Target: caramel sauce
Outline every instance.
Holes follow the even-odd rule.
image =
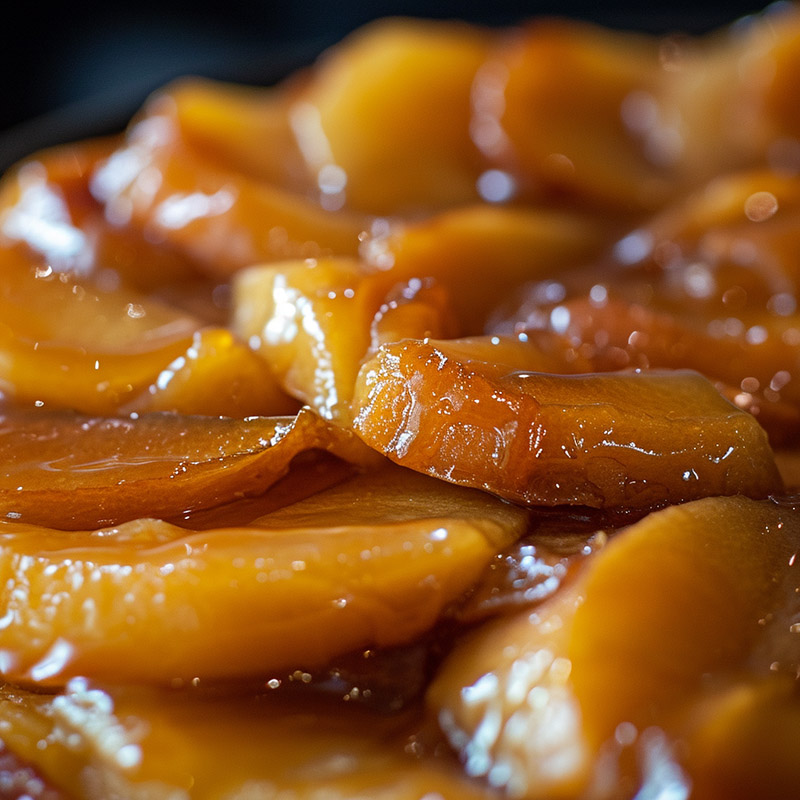
[[[694,798],[698,800],[783,799],[797,792],[800,512],[797,271],[800,152],[797,95],[800,13],[776,7],[708,37],[658,39],[551,18],[500,31],[455,24],[386,19],[365,28],[277,87],[256,89],[189,78],[153,94],[122,136],[67,145],[32,155],[0,183],[0,798],[167,800],[394,800]]]

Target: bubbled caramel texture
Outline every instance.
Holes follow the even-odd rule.
[[[664,796],[682,800],[784,800],[797,794],[800,654],[800,500],[800,313],[797,308],[800,241],[800,11],[783,4],[705,37],[651,37],[557,19],[533,20],[505,30],[395,18],[370,24],[271,89],[183,78],[154,93],[119,136],[67,144],[29,156],[0,180],[0,797],[175,800],[616,800]]]

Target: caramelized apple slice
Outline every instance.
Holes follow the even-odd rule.
[[[185,352],[191,343],[197,321],[185,313],[175,311],[135,293],[122,290],[101,291],[67,273],[57,273],[49,266],[38,266],[17,249],[0,251],[0,268],[3,276],[0,294],[0,351],[2,355],[0,382],[4,393],[20,402],[39,402],[81,409],[91,413],[110,413],[129,397],[146,386],[160,371]]]
[[[21,757],[28,756],[51,781],[74,800],[107,800],[110,796],[154,800],[229,800],[233,798],[315,800],[322,790],[339,798],[369,797],[378,800],[419,800],[422,796],[485,800],[485,790],[465,778],[450,758],[433,750],[439,743],[414,714],[375,716],[346,703],[331,704],[318,697],[294,707],[270,691],[251,694],[208,692],[108,691],[75,679],[63,694],[48,696],[5,687],[0,695],[0,713],[6,741]]]
[[[342,258],[296,261],[254,266],[235,275],[233,329],[264,356],[288,393],[310,405],[327,418],[347,419],[357,370],[371,345],[408,338],[449,338],[460,332],[481,332],[487,314],[505,293],[531,279],[595,251],[604,238],[596,225],[576,216],[532,211],[475,207],[449,212],[426,222],[390,228],[364,241],[363,261]],[[491,263],[494,277],[489,288],[483,279]]]
[[[103,206],[90,192],[90,181],[99,164],[108,158],[121,143],[116,136],[109,139],[82,141],[41,151],[4,175],[0,184],[0,243],[5,247],[21,242],[47,264],[61,271],[74,271],[85,279],[95,280],[99,287],[121,283],[141,292],[167,289],[174,296],[193,296],[201,291],[210,296],[214,287],[206,284],[188,259],[156,242],[149,241],[138,231],[127,226],[124,219],[105,214]],[[219,308],[214,308],[212,297],[203,304],[210,314],[207,321],[219,321]]]
[[[659,290],[650,299],[654,306],[677,311],[688,310],[708,316],[725,315],[739,319],[748,327],[764,316],[778,318],[790,316],[794,309],[791,300],[796,291],[798,273],[793,257],[798,242],[797,221],[800,211],[800,181],[797,176],[766,168],[741,171],[715,178],[680,202],[670,204],[644,226],[625,237],[614,247],[615,265],[614,281],[624,289],[631,284],[658,283]]]
[[[476,72],[486,58],[492,37],[487,30],[452,23],[390,20],[369,25],[323,56],[306,91],[301,93],[291,110],[292,123],[311,170],[319,176],[320,187],[338,175],[341,193],[350,206],[372,214],[407,214],[478,201],[477,182],[486,162],[471,138],[471,90]]]
[[[396,462],[451,482],[483,488],[516,502],[547,505],[574,504],[607,508],[644,508],[719,494],[745,494],[760,498],[780,488],[780,479],[764,432],[752,417],[724,400],[708,381],[691,372],[608,374],[566,376],[514,371],[506,366],[471,360],[462,348],[450,356],[447,343],[409,340],[384,347],[361,369],[354,402],[354,430],[367,443]]]
[[[126,143],[96,170],[92,185],[96,196],[104,203],[107,215],[139,230],[144,236],[189,258],[204,274],[223,279],[242,267],[261,262],[335,254],[356,255],[360,233],[370,227],[359,215],[329,212],[302,196],[218,164],[209,156],[195,150],[180,139],[178,126],[171,116],[172,104],[155,99],[143,119],[131,128]]]
[[[769,314],[749,315],[750,326],[736,316],[721,318],[700,312],[693,314],[659,310],[660,303],[628,302],[612,296],[603,289],[602,303],[586,297],[566,301],[555,307],[535,304],[521,315],[526,319],[516,324],[525,337],[549,356],[551,371],[566,372],[661,368],[696,370],[715,383],[724,394],[739,407],[755,415],[767,431],[774,446],[785,445],[797,439],[800,428],[800,388],[792,377],[800,367],[796,342],[797,320],[795,313],[780,318]],[[541,326],[537,331],[527,328],[529,324]],[[781,295],[786,301],[793,302],[788,295]]]
[[[200,324],[196,318],[127,288],[114,285],[110,288],[103,288],[72,271],[58,271],[40,258],[34,257],[20,247],[0,249],[0,273],[2,280],[0,291],[0,310],[4,326],[21,340],[87,349],[93,345],[110,353],[141,352],[187,341]]]
[[[387,289],[385,275],[369,280],[355,259],[317,259],[250,268],[236,277],[233,329],[261,353],[288,393],[310,405],[326,418],[339,417],[348,411],[356,374],[370,344],[370,325],[384,298]]]
[[[783,676],[779,679],[773,677],[758,681],[742,681],[720,691],[689,709],[690,720],[683,749],[696,796],[705,800],[748,800],[754,797],[771,800],[791,797],[800,783],[800,770],[793,745],[800,733],[800,705],[793,679]]]
[[[1,286],[0,293],[0,387],[19,404],[36,402],[96,414],[111,414],[124,410],[175,410],[184,413],[203,413],[231,415],[291,413],[297,407],[282,391],[266,365],[228,331],[220,328],[202,328],[199,319],[124,287],[101,289],[71,273],[56,272],[48,265],[37,263],[19,248],[0,251]]]
[[[229,415],[289,413],[298,407],[281,389],[267,365],[226,330],[215,328],[198,331],[193,337],[141,352],[110,353],[17,338],[0,322],[0,352],[5,359],[5,369],[0,376],[0,387],[18,403],[69,409],[85,413],[110,415],[127,411],[171,410],[186,414],[214,414]]]
[[[627,211],[656,208],[674,189],[676,153],[670,148],[669,129],[674,120],[658,119],[663,92],[663,76],[657,39],[605,31],[592,26],[557,20],[542,20],[528,26],[517,36],[503,41],[496,55],[498,61],[475,90],[488,96],[484,105],[497,130],[495,148],[500,164],[529,181],[585,202],[602,203],[606,209]],[[664,134],[658,139],[659,130],[641,132],[625,124],[625,110],[637,97],[649,102]]]
[[[489,313],[513,291],[533,280],[556,276],[565,269],[593,258],[619,234],[619,229],[605,220],[600,224],[589,216],[543,208],[499,207],[484,205],[449,210],[425,220],[380,230],[362,244],[361,254],[367,266],[380,271],[388,269],[397,281],[430,276],[448,288],[463,333],[473,335],[482,333]]]
[[[796,580],[793,555],[800,530],[800,518],[792,508],[740,498],[709,498],[658,512],[613,537],[607,546],[588,559],[576,581],[537,609],[490,623],[456,646],[428,695],[454,746],[466,761],[467,771],[496,783],[501,777],[520,797],[571,797],[587,786],[601,748],[626,722],[631,730],[653,726],[668,727],[676,710],[710,679],[743,668],[762,631],[761,622],[783,599],[784,589]]]
[[[369,273],[357,260],[340,258],[290,262],[249,268],[237,275],[234,285],[234,330],[263,356],[288,393],[311,406],[325,418],[346,420],[358,370],[372,343],[379,340],[453,333],[453,325],[446,294],[428,289],[418,280],[389,294],[395,280],[392,273]]]
[[[193,77],[180,79],[159,90],[159,103],[167,114],[167,103],[171,107],[169,113],[177,125],[180,137],[194,149],[205,154],[216,163],[239,173],[246,174],[272,185],[305,193],[314,186],[292,129],[289,111],[293,95],[291,85],[275,88],[252,87]]]
[[[445,608],[463,595],[477,580],[495,552],[525,532],[527,512],[482,494],[394,468],[387,474],[359,477],[244,527],[191,531],[147,518],[93,532],[67,532],[17,523],[4,523],[0,543],[0,572],[9,622],[0,632],[4,676],[10,680],[56,683],[79,674],[117,683],[230,678],[323,666],[333,657],[358,648],[408,643],[431,628]],[[233,467],[239,489],[247,475]]]
[[[153,383],[119,410],[124,413],[135,412],[170,411],[192,415],[243,417],[255,415],[285,415],[297,412],[299,404],[284,393],[267,364],[227,329],[208,328],[197,332],[187,350],[158,374]]]
[[[102,526],[146,516],[176,517],[190,511],[208,508],[245,496],[259,494],[285,474],[292,459],[300,452],[315,449],[327,450],[356,463],[375,456],[348,432],[331,427],[307,409],[294,418],[283,417],[236,419],[160,414],[112,418],[96,418],[41,409],[26,412],[7,411],[0,419],[0,458],[6,466],[0,482],[0,512],[5,519],[68,529]]]
[[[497,162],[516,176],[548,191],[551,196],[625,215],[654,211],[683,191],[726,171],[766,162],[779,166],[794,170],[788,138],[797,134],[786,110],[797,71],[789,53],[797,36],[796,12],[788,11],[777,26],[778,13],[708,38],[659,38],[618,32],[562,20],[540,20],[528,25],[521,34],[501,41],[494,64],[475,83],[476,106],[483,108]]]

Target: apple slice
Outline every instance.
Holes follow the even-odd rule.
[[[300,705],[285,702],[280,689],[189,690],[109,689],[76,678],[61,694],[32,693],[5,685],[0,691],[0,718],[7,747],[71,799],[106,800],[111,797],[157,800],[264,800],[275,797],[308,800],[321,797],[414,800],[440,798],[486,800],[484,788],[465,778],[448,754],[433,751],[440,742],[414,714],[379,715],[368,713],[352,703],[330,702],[314,694],[313,686],[297,686],[310,700]],[[41,794],[41,800],[61,800],[62,795]]]
[[[0,656],[6,680],[52,684],[80,675],[116,683],[147,682],[168,685],[176,679],[231,679],[246,676],[270,677],[287,670],[317,668],[356,648],[408,644],[433,626],[444,610],[475,584],[496,552],[525,533],[528,513],[480,492],[449,485],[394,466],[329,489],[242,527],[190,531],[157,520],[143,519],[96,531],[62,531],[17,523],[4,523],[0,529],[0,592],[6,613],[0,625]]]
[[[692,372],[609,373],[568,376],[516,371],[525,369],[526,355],[521,345],[500,349],[503,360],[498,364],[482,361],[490,347],[480,342],[471,360],[469,344],[408,340],[384,346],[361,368],[354,401],[354,430],[365,442],[398,463],[454,483],[486,489],[512,501],[536,505],[568,504],[623,509],[651,507],[714,495],[744,494],[760,498],[780,489],[780,479],[765,434],[753,417],[724,400],[707,380]],[[542,360],[536,349],[531,346],[530,361]],[[508,362],[518,358],[516,370]]]
[[[71,529],[110,525],[144,516],[176,518],[188,512],[211,508],[246,496],[259,495],[286,473],[294,456],[309,450],[327,450],[353,463],[372,463],[379,458],[348,432],[328,425],[310,410],[302,410],[297,417],[256,417],[243,420],[158,413],[130,417],[98,418],[39,409],[26,412],[7,412],[0,417],[0,458],[6,466],[0,481],[0,514],[7,520]]]
[[[314,186],[313,176],[309,175],[290,122],[289,110],[293,95],[290,87],[254,87],[197,77],[183,77],[160,89],[157,94],[159,110],[175,122],[177,135],[194,149],[204,154],[215,163],[240,173],[247,174],[269,184],[306,193]]]
[[[487,162],[472,138],[472,87],[476,73],[488,57],[494,37],[489,30],[457,23],[394,19],[372,23],[326,53],[290,110],[292,123],[311,170],[323,181],[326,170],[341,180],[340,190],[348,205],[369,214],[418,216],[440,208],[478,201],[477,181]]]
[[[125,143],[98,167],[92,179],[93,192],[106,208],[106,214],[193,262],[200,272],[222,280],[244,267],[260,262],[338,254],[356,255],[359,245],[359,234],[369,228],[369,221],[358,214],[328,211],[303,195],[233,169],[183,140],[169,100],[155,98],[135,125],[130,128]]]
[[[514,795],[529,797],[567,797],[587,788],[602,748],[617,733],[654,726],[669,728],[676,711],[711,680],[742,671],[763,633],[763,622],[784,599],[785,587],[797,585],[793,554],[800,534],[800,517],[793,509],[770,502],[736,498],[709,498],[659,511],[612,537],[608,544],[588,559],[575,581],[536,609],[490,623],[457,646],[430,690],[429,700],[470,774],[486,776],[491,784],[507,786]]]
[[[120,408],[121,413],[136,412],[170,411],[190,415],[241,417],[260,415],[280,416],[298,412],[300,404],[285,393],[267,363],[249,347],[225,328],[205,328],[196,332],[186,351],[162,369],[151,383]]]
[[[419,280],[395,286],[398,279],[392,272],[370,272],[356,259],[330,258],[255,266],[239,272],[234,283],[234,309],[233,328],[266,362],[289,394],[314,408],[322,417],[344,421],[348,420],[355,381],[360,366],[371,347],[387,339],[451,334],[453,330],[447,292],[440,286],[434,288]]]
[[[282,390],[266,364],[225,328],[204,327],[200,319],[121,285],[103,289],[93,284],[91,279],[60,271],[18,247],[0,250],[0,389],[19,405],[27,404],[74,409],[88,414],[113,414],[123,411],[175,410],[184,413],[235,415],[292,413],[298,407]]]
[[[501,42],[493,77],[501,87],[491,117],[503,134],[498,162],[535,184],[582,202],[602,207],[605,213],[640,211],[655,208],[675,191],[677,153],[670,149],[670,110],[665,104],[664,89],[667,76],[659,61],[659,43],[656,38],[603,30],[594,26],[556,20],[539,20],[524,27],[520,33]],[[643,131],[625,124],[626,108],[634,108],[637,97],[651,109],[653,130]]]
[[[586,214],[543,207],[487,205],[472,205],[448,210],[425,219],[394,226],[365,240],[360,251],[368,268],[389,271],[398,280],[431,277],[448,288],[462,332],[471,335],[483,333],[487,319],[499,304],[507,302],[514,291],[531,281],[556,278],[574,266],[594,258],[622,232],[607,220],[599,221]]]

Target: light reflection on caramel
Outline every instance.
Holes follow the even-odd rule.
[[[3,405],[2,552],[0,670],[6,678],[58,687],[52,695],[7,686],[0,696],[0,737],[13,756],[75,798],[369,797],[393,799],[684,796],[694,786],[699,800],[789,796],[796,785],[797,647],[796,543],[762,564],[760,547],[796,528],[798,472],[794,447],[799,437],[797,274],[799,14],[782,5],[708,37],[649,37],[553,19],[492,31],[449,22],[382,21],[354,35],[301,74],[267,90],[194,79],[177,81],[151,97],[123,136],[42,152],[4,177],[0,191],[0,393]],[[605,586],[612,612],[586,588],[637,534],[611,532],[635,521],[648,540]],[[782,598],[774,608],[735,616],[761,579]],[[744,498],[692,500],[711,494],[773,496],[762,515]],[[494,664],[465,677],[451,676],[482,658]],[[482,640],[519,622],[508,640]],[[673,699],[700,676],[705,688]],[[625,655],[649,647],[633,670]],[[711,508],[708,527],[690,521]],[[777,471],[763,429],[779,452]]]

